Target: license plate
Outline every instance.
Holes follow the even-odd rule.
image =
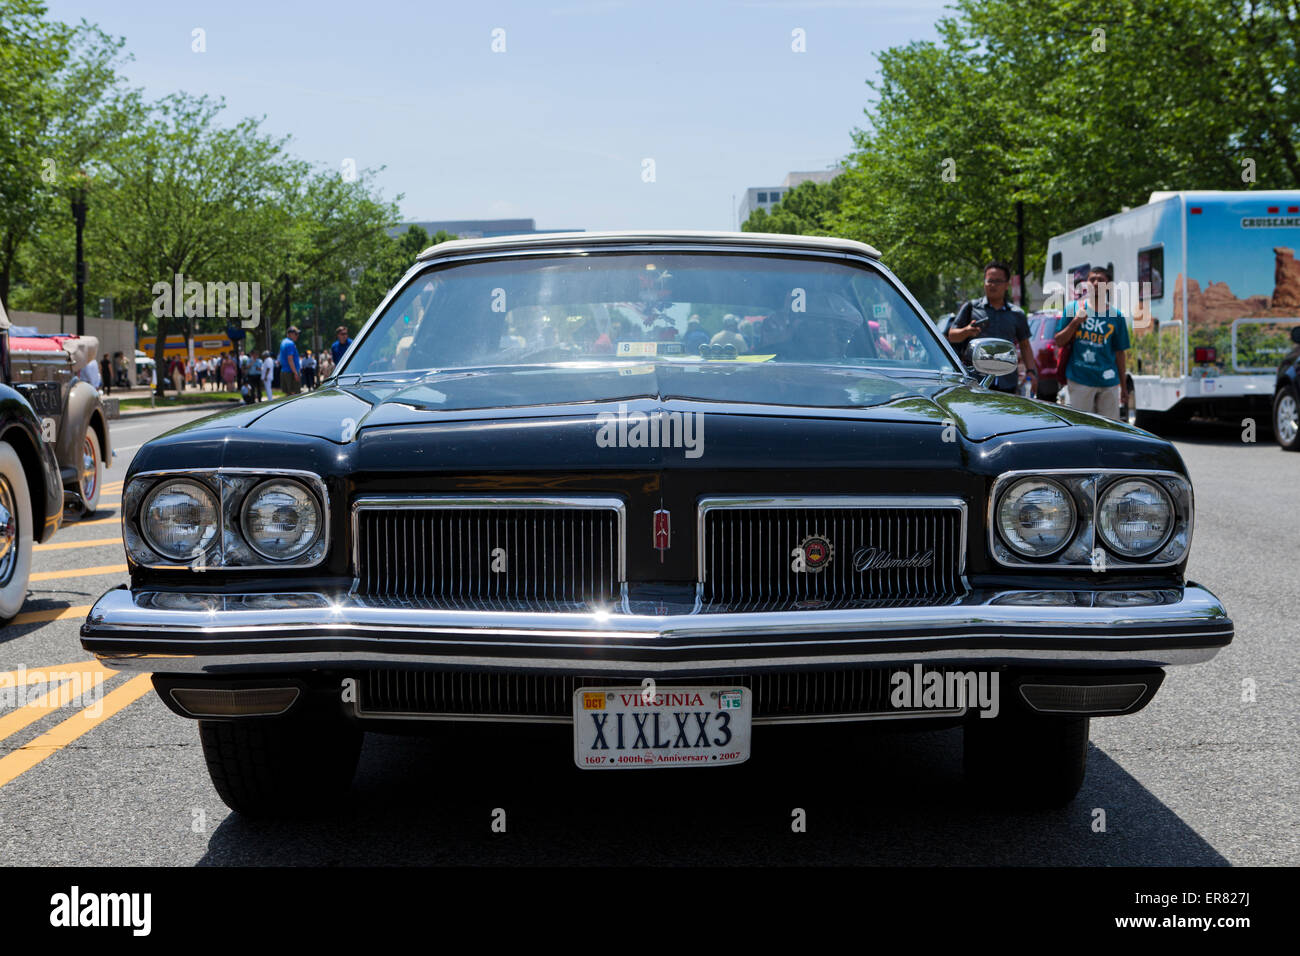
[[[584,687],[576,690],[573,699],[575,764],[582,769],[625,769],[679,767],[712,767],[745,762],[750,756],[752,713],[752,692],[748,688],[709,686],[643,688],[644,687]]]

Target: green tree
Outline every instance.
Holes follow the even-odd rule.
[[[431,238],[425,229],[416,224],[388,239],[353,283],[353,298],[345,317],[348,322],[358,325],[367,319],[389,291],[414,264],[419,253],[432,246],[458,237],[441,229]]]
[[[755,210],[742,226],[742,231],[777,233],[800,235],[830,235],[835,233],[835,220],[839,213],[844,193],[844,183],[839,176],[827,183],[808,181],[799,184],[786,192],[781,201],[774,205],[770,213],[760,208]]]
[[[72,189],[81,181],[80,172],[106,145],[125,131],[138,109],[138,93],[125,90],[116,71],[121,62],[122,39],[112,39],[91,24],[72,26],[47,20],[45,6],[37,0],[0,0],[0,155],[0,301],[9,302],[21,253],[42,224],[70,218],[69,201]],[[59,263],[70,284],[74,265],[71,254]]]
[[[1047,238],[1128,207],[1144,204],[1153,190],[1300,187],[1300,45],[1300,16],[1294,3],[1226,0],[1111,0],[1103,9],[1090,0],[1061,0],[1048,6],[1031,0],[956,0],[953,15],[939,20],[939,41],[892,48],[880,55],[880,75],[865,129],[855,131],[840,210],[830,230],[871,243],[928,306],[936,309],[978,292],[979,267],[991,257],[1011,261],[1015,248],[1015,203],[1024,204],[1026,273],[1041,274]]]

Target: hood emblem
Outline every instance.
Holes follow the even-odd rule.
[[[664,552],[669,549],[671,529],[669,511],[665,509],[659,509],[653,513],[653,547],[660,552],[660,562],[664,563]]]

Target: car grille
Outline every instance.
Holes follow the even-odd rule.
[[[605,603],[619,600],[622,578],[622,503],[611,499],[499,499],[361,499],[355,507],[355,558],[358,595],[461,603],[476,602],[536,609],[538,605]]]
[[[701,503],[699,558],[704,609],[741,611],[775,608],[821,609],[870,606],[908,606],[949,603],[964,593],[964,507],[955,499],[919,499],[905,503],[889,498],[875,504],[868,499],[796,499],[761,502],[713,498]],[[803,570],[796,570],[796,549],[803,549]]]
[[[614,677],[540,674],[378,670],[363,673],[357,711],[363,716],[427,717],[446,716],[525,718],[561,721],[571,719],[575,689],[588,686],[639,687],[639,682]],[[922,711],[890,705],[891,675],[907,667],[743,674],[656,680],[656,686],[746,686],[754,692],[754,721],[778,722],[787,719],[849,715],[941,715],[933,708]],[[926,668],[927,672],[947,673],[948,668]]]

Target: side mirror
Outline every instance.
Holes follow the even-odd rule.
[[[997,338],[977,338],[972,341],[970,353],[972,366],[985,377],[981,383],[981,387],[988,387],[994,378],[1015,372],[1018,366],[1018,357],[1014,344],[1006,340]]]
[[[1291,340],[1298,345],[1300,345],[1300,326],[1296,326],[1292,328],[1290,335]]]

